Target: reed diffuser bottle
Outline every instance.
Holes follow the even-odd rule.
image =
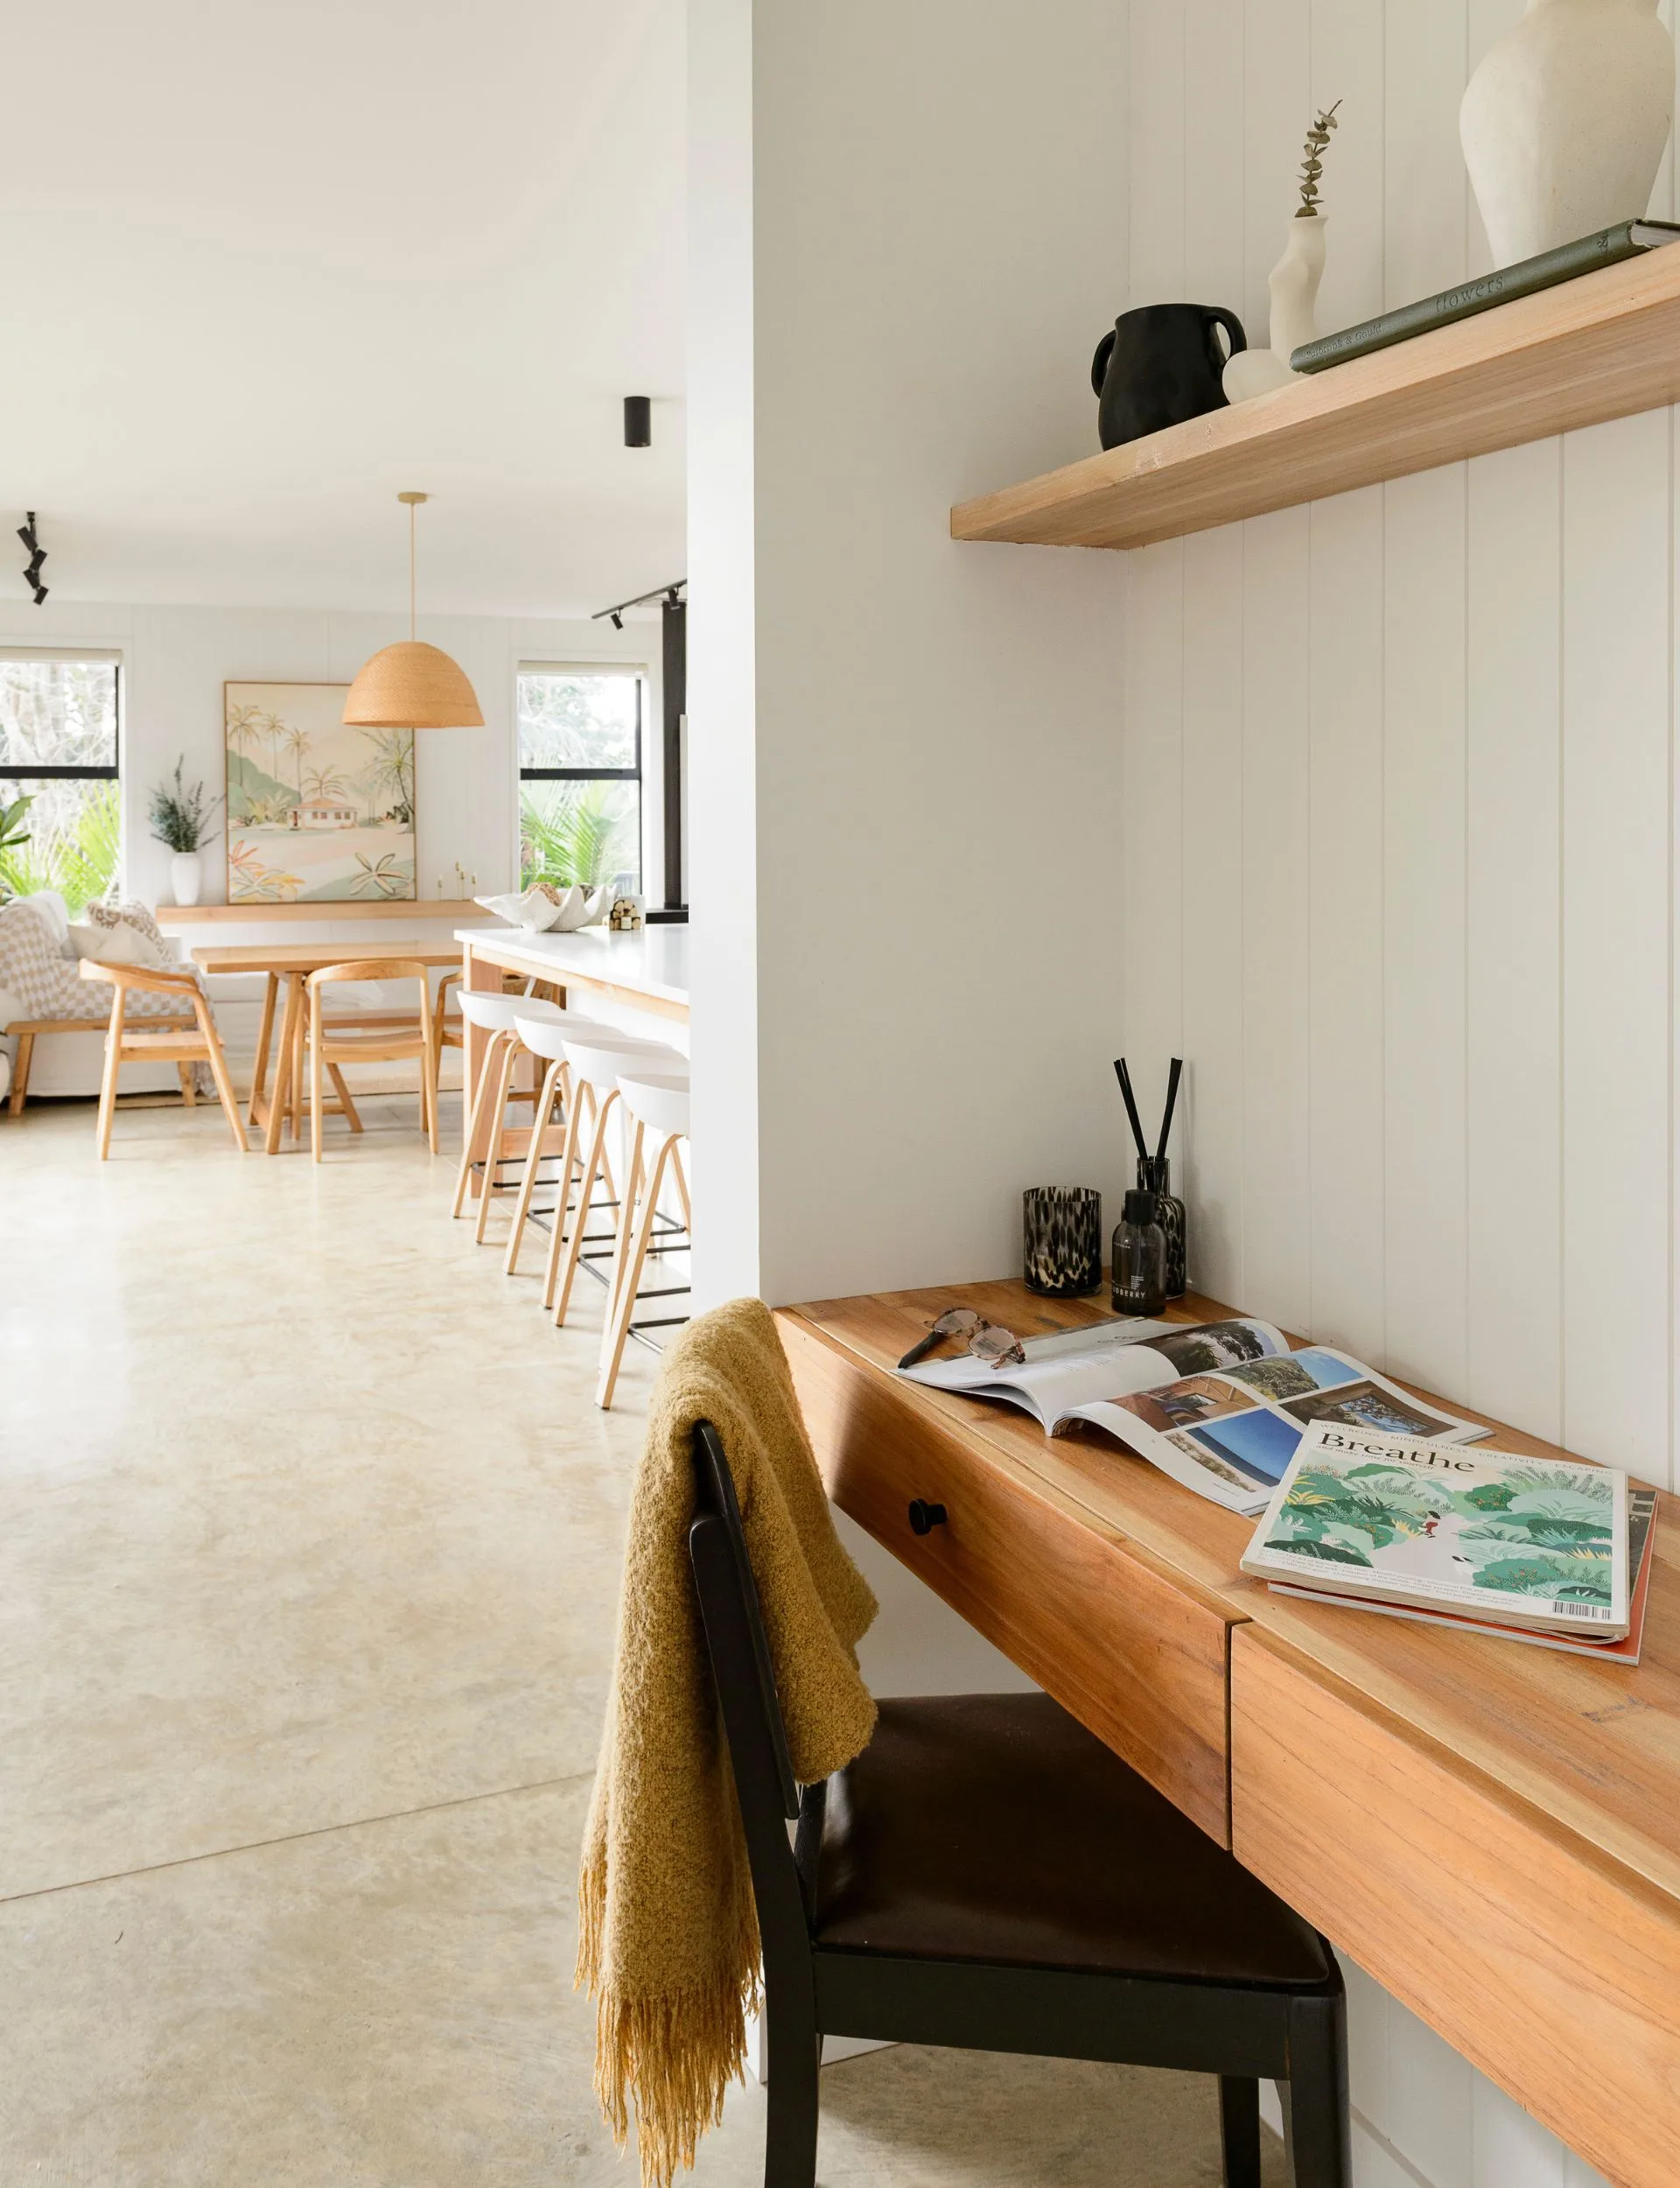
[[[1135,1188],[1125,1194],[1122,1218],[1113,1236],[1111,1267],[1111,1303],[1117,1313],[1127,1315],[1158,1316],[1166,1302],[1166,1240],[1154,1195]]]
[[[1137,1186],[1152,1196],[1165,1243],[1165,1280],[1167,1298],[1181,1297],[1187,1289],[1185,1203],[1171,1193],[1170,1159],[1163,1154],[1139,1157],[1137,1165]]]
[[[1155,1218],[1163,1234],[1166,1259],[1165,1280],[1166,1298],[1182,1297],[1187,1287],[1187,1226],[1185,1203],[1171,1193],[1170,1163],[1166,1150],[1183,1071],[1182,1058],[1171,1059],[1167,1092],[1157,1147],[1152,1154],[1144,1140],[1126,1058],[1116,1059],[1114,1066],[1125,1105],[1137,1153],[1136,1186],[1139,1192],[1151,1196],[1155,1203]]]

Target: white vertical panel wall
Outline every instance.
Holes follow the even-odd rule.
[[[1201,1285],[1547,1435],[1664,1483],[1676,1480],[1673,1098],[1675,539],[1679,523],[1671,414],[1660,411],[1129,556],[1124,689],[1126,1042],[1147,1078],[1180,1041],[1190,1069],[1176,1161],[1190,1205],[1193,1275]],[[1316,104],[1344,101],[1325,167],[1329,256],[1320,317],[1328,329],[1443,286],[1490,263],[1457,144],[1457,108],[1468,70],[1522,12],[1522,0],[1132,0],[1131,299],[1230,303],[1264,343],[1267,270],[1283,246],[1303,135]],[[1356,1969],[1350,1974],[1360,2188],[1578,2188],[1596,2177]],[[1672,151],[1650,209],[1673,206]]]

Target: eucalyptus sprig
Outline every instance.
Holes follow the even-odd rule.
[[[1338,126],[1336,116],[1341,101],[1338,99],[1330,109],[1320,111],[1306,138],[1300,186],[1301,203],[1294,216],[1298,218],[1319,218],[1319,184],[1322,171],[1322,155],[1328,144],[1331,132]]]
[[[153,838],[178,854],[198,851],[217,833],[210,822],[215,802],[208,798],[201,781],[189,787],[183,782],[184,754],[178,761],[172,781],[157,785],[150,793],[150,817]]]

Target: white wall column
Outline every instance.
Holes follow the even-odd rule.
[[[775,1301],[970,1278],[1018,1264],[1020,1189],[1046,1181],[1121,1185],[1121,1129],[1110,1071],[1122,985],[1116,927],[1122,572],[1117,561],[952,544],[949,502],[1096,446],[1088,357],[1122,304],[1126,277],[1126,18],[1106,0],[1063,0],[1051,25],[1033,0],[812,9],[791,0],[696,0],[690,11],[690,539],[696,1265],[703,1296],[755,1290]]]

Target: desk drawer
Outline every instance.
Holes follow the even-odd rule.
[[[1569,2145],[1625,2188],[1673,2188],[1680,2170],[1680,1903],[1294,1653],[1246,1625],[1234,1636],[1232,1656],[1232,1846],[1242,1861]]]
[[[794,1315],[778,1317],[825,1482],[833,1501],[1220,1843],[1228,1844],[1227,1729],[1228,1621],[1130,1549],[1110,1530],[941,1420],[917,1392],[828,1343]],[[907,1508],[914,1498],[944,1505],[948,1518],[920,1537],[911,1529]]]

